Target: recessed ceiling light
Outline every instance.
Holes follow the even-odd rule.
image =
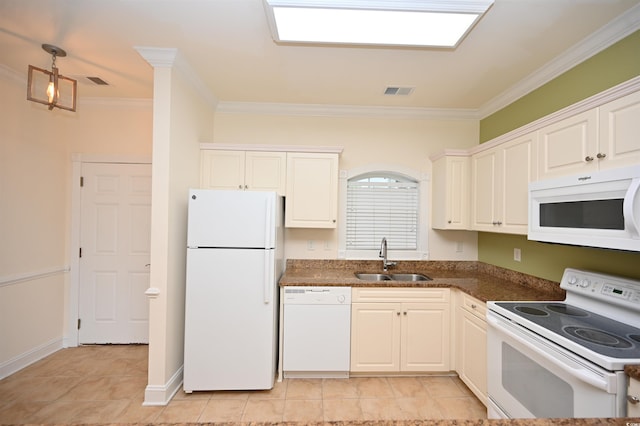
[[[401,0],[395,1],[377,0],[264,0],[274,41],[296,43],[332,43],[374,45],[389,45],[435,47],[455,47],[482,15],[492,4],[494,0]]]

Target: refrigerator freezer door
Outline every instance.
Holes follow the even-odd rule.
[[[189,194],[187,247],[252,248],[274,248],[276,243],[276,225],[279,219],[278,203],[280,199],[275,192],[230,191],[220,190],[202,190],[192,189]]]
[[[187,276],[185,321],[184,391],[211,390],[236,390],[269,389],[273,387],[276,368],[278,295],[275,274],[267,264],[274,262],[274,250],[246,249],[187,249]],[[266,270],[273,272],[265,277]]]

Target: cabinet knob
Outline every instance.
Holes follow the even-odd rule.
[[[404,310],[403,315],[405,315],[406,317],[407,313],[406,310],[405,312]]]
[[[472,304],[471,307],[472,309],[476,309],[477,307],[477,305],[476,304]]]
[[[597,156],[598,159],[602,159],[606,157],[606,153],[598,153]]]
[[[636,403],[637,405],[640,401],[640,399],[637,397],[632,395],[628,395],[627,398],[628,402],[635,405]]]
[[[398,317],[399,315],[400,317],[400,312],[399,311],[396,313]]]
[[[594,157],[590,156],[586,156],[585,159],[586,162],[590,162],[594,160]]]
[[[242,185],[238,185],[238,189],[242,189]]]
[[[450,220],[448,220],[448,223],[450,224],[453,222]]]
[[[244,189],[248,189],[248,185],[246,185],[245,184]]]

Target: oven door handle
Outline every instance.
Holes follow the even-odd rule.
[[[615,393],[615,384],[608,381],[604,378],[568,359],[560,352],[561,357],[557,358],[534,345],[532,341],[518,330],[513,328],[510,324],[506,324],[501,320],[492,316],[487,315],[488,324],[511,338],[524,345],[530,350],[552,364],[566,371],[578,379],[595,387],[604,390],[609,393]]]

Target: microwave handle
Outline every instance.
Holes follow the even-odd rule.
[[[624,198],[623,207],[623,211],[625,224],[625,228],[631,233],[633,238],[640,238],[640,177],[633,178]]]

